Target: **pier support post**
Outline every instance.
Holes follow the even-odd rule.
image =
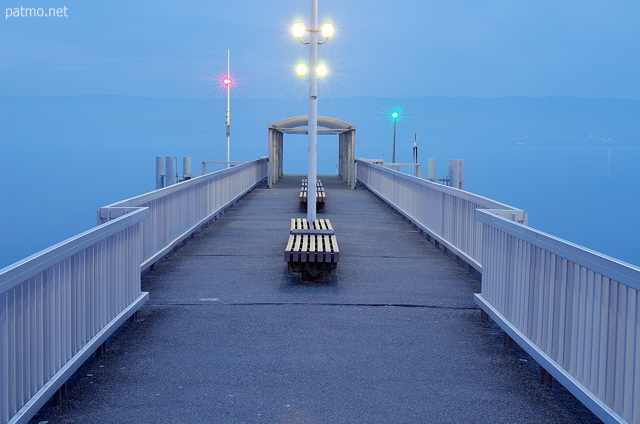
[[[165,186],[170,186],[174,184],[175,184],[176,166],[176,158],[174,157],[166,157],[166,165],[165,182]]]
[[[512,349],[513,347],[513,340],[507,333],[503,331],[503,342],[506,348],[508,349]]]
[[[191,164],[192,157],[183,157],[183,180],[187,180],[191,179],[192,175]]]
[[[539,382],[546,385],[544,386],[548,389],[552,389],[553,387],[553,378],[551,374],[545,369],[541,366],[539,368],[540,372],[539,377]]]
[[[428,158],[428,171],[427,169],[428,175],[428,180],[432,181],[436,181],[437,177],[436,176],[436,158]]]
[[[165,157],[156,157],[156,189],[159,189],[164,187],[165,168]]]
[[[464,160],[449,160],[449,186],[463,190],[464,188]]]

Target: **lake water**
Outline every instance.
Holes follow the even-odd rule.
[[[211,119],[220,107],[220,101],[137,99],[122,97],[92,96],[73,98],[1,98],[0,165],[4,173],[0,196],[0,268],[95,226],[97,208],[154,189],[155,156],[193,156],[193,172],[199,172],[201,160],[222,160],[225,156],[224,119]],[[537,108],[550,115],[549,104],[528,105],[517,117],[533,116],[522,125],[487,124],[487,116],[478,116],[477,100],[425,100],[406,100],[405,109],[414,111],[414,116],[399,125],[398,160],[409,162],[414,132],[421,131],[421,162],[426,164],[428,156],[438,158],[438,177],[445,175],[448,159],[465,159],[465,189],[527,211],[532,227],[631,263],[640,265],[640,232],[638,184],[640,180],[640,133],[637,122],[638,102],[623,103],[617,115],[599,115],[591,110],[610,109],[597,102],[588,108],[581,102],[582,113],[570,114],[565,127],[548,128],[558,123],[531,113]],[[305,114],[304,101],[246,101],[237,103],[238,113],[232,123],[232,160],[248,160],[267,155],[267,125],[282,118]],[[385,101],[366,99],[332,99],[321,112],[357,125],[357,148],[359,157],[390,159],[390,126],[380,117]],[[306,173],[306,136],[285,137],[285,173]],[[319,173],[336,173],[337,137],[319,137]],[[506,99],[492,116],[513,114],[513,105]],[[460,122],[476,122],[467,129],[455,124],[456,115]],[[594,115],[601,117],[594,133]],[[541,124],[550,132],[538,133]]]

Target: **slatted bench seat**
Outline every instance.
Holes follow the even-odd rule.
[[[312,229],[305,218],[291,219],[290,235],[284,254],[284,260],[288,263],[289,273],[299,275],[308,280],[318,280],[335,270],[339,261],[339,250],[335,234],[329,219],[316,219]]]
[[[307,178],[303,178],[302,181],[302,186],[305,187],[308,185],[308,180]],[[320,179],[317,179],[316,182],[317,187],[322,187],[322,183]]]
[[[324,190],[319,190],[319,188],[316,192],[316,211],[324,208],[326,198],[326,194]],[[305,190],[301,190],[299,196],[300,208],[306,211],[308,200],[307,195],[308,197],[308,192],[305,188]]]
[[[317,179],[316,190],[316,210],[320,210],[324,208],[326,198],[326,194],[323,186],[321,181]],[[299,195],[300,208],[306,212],[308,197],[308,184],[307,179],[302,179],[302,186]]]

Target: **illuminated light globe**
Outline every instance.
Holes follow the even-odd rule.
[[[397,112],[393,112],[391,115],[391,116],[393,119],[397,119],[399,117],[399,113]]]
[[[304,35],[306,31],[306,29],[303,23],[296,23],[292,28],[293,35],[298,39],[301,39]]]
[[[323,36],[326,40],[330,39],[334,34],[334,29],[333,25],[329,23],[325,23],[321,28],[321,32]]]
[[[319,65],[316,69],[317,75],[320,77],[322,77],[326,75],[328,71],[325,65]]]
[[[301,63],[296,66],[296,73],[301,77],[302,77],[306,74],[308,70],[306,64],[302,63]]]
[[[223,82],[224,85],[228,87],[229,86],[232,84],[232,81],[230,77],[225,77],[222,82]]]

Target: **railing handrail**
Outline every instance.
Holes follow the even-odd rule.
[[[223,164],[227,165],[228,168],[236,166],[242,164],[247,163],[247,161],[202,161],[201,164],[201,171],[202,175],[206,175],[207,173],[207,164],[219,165]]]
[[[381,165],[385,167],[392,166],[416,166],[421,165],[420,163],[410,162],[395,162],[393,163],[389,162],[385,162]],[[362,159],[358,158],[358,160],[366,162],[375,165],[379,165],[378,163],[370,161],[371,160]]]
[[[402,172],[388,168],[385,166],[376,164],[363,159],[357,159],[358,165],[366,164],[366,166],[377,167],[398,177],[429,188],[430,189],[453,195],[460,198],[482,204],[485,209],[498,209],[519,211],[522,210],[511,206],[474,193],[463,190],[453,187],[447,186],[430,181],[426,179],[418,178]]]
[[[480,237],[480,224],[476,223],[474,213],[476,208],[493,210],[497,213],[525,223],[528,217],[524,211],[479,195],[453,187],[446,186],[427,180],[413,176],[364,160],[357,159],[357,178],[360,183],[387,202],[428,235],[461,258],[478,271],[482,271]],[[429,209],[423,208],[419,203],[418,197],[429,197]]]
[[[142,272],[188,237],[251,190],[268,176],[267,157],[259,159],[197,177],[166,187],[102,207],[97,212],[98,222],[105,222],[126,213],[128,208],[145,206],[150,208],[150,217],[143,226],[143,247],[140,262]]]
[[[452,249],[482,273],[481,293],[473,295],[476,304],[487,314],[541,366],[605,422],[639,422],[640,379],[636,367],[640,360],[640,338],[637,334],[640,305],[640,268],[524,225],[526,214],[522,211],[484,197],[416,178],[382,166],[358,161],[358,180],[439,242]]]
[[[615,280],[636,290],[640,290],[640,267],[634,265],[552,235],[497,215],[489,210],[476,210],[476,219],[480,222],[484,223],[524,241],[593,271]]]
[[[640,299],[640,268],[622,261],[496,215],[490,211],[476,210],[476,220],[483,225],[483,268],[481,292],[473,296],[476,304],[549,373],[605,422],[639,422],[640,374],[634,369],[640,361],[640,339],[638,335]]]
[[[243,164],[249,162],[247,161],[202,161],[203,164],[212,163],[223,164]],[[260,160],[265,158],[261,158],[257,160]]]
[[[236,172],[243,167],[249,166],[254,163],[266,161],[267,159],[262,158],[254,161],[243,162],[238,166],[227,168],[203,175],[193,177],[193,178],[159,189],[155,190],[139,195],[104,206],[103,208],[107,208],[131,206],[137,206],[168,195],[170,194],[184,189],[185,187],[202,183],[212,178],[215,178],[228,173]]]
[[[0,270],[0,338],[2,345],[0,352],[0,423],[26,423],[105,341],[148,300],[148,293],[141,291],[141,278],[138,258],[141,246],[140,229],[150,213],[147,208],[136,208],[125,215],[63,241]]]
[[[109,222],[109,225],[98,226],[67,239],[16,262],[0,270],[0,294],[8,290],[48,268],[53,264],[61,262],[87,247],[107,238],[123,229],[145,220],[148,215],[148,208],[137,208],[137,210]]]
[[[0,300],[10,302],[10,308],[0,308],[0,321],[8,324],[0,326],[0,339],[8,341],[8,350],[0,349],[0,423],[26,422],[109,336],[147,301],[149,295],[140,291],[141,272],[202,226],[222,213],[240,198],[267,178],[266,158],[194,178],[181,183],[110,204],[98,210],[98,226],[41,251],[0,270]],[[43,342],[42,322],[30,318],[32,309],[41,307],[46,302],[44,319],[64,329],[55,333],[46,348],[23,355],[24,350]],[[61,358],[54,367],[36,367],[31,363],[45,363],[47,354]],[[71,339],[67,331],[87,323],[92,323]],[[23,381],[14,373],[27,368],[35,373],[25,376]],[[45,295],[54,286],[58,297]],[[77,292],[86,288],[89,295],[77,296]],[[17,336],[24,329],[29,337]],[[46,349],[59,349],[52,353]]]

